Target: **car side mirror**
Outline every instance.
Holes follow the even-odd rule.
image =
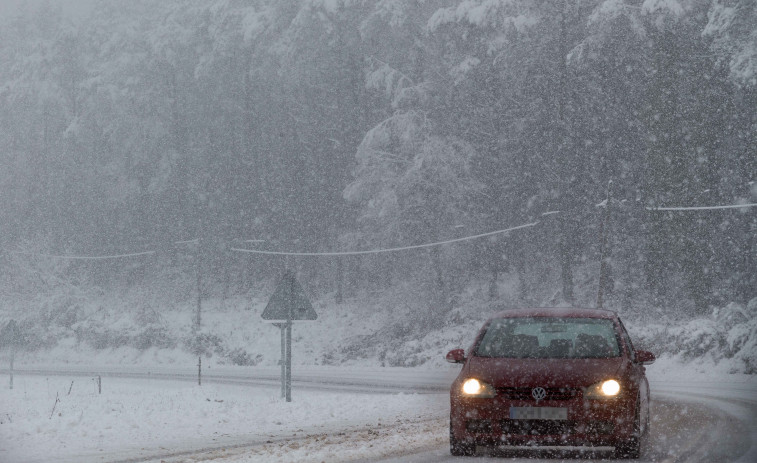
[[[652,352],[640,350],[635,352],[636,362],[645,365],[653,364],[656,359],[655,355]]]
[[[454,349],[449,352],[446,356],[447,362],[454,363],[465,363],[465,353],[464,349]]]

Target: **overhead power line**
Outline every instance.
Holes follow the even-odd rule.
[[[172,244],[178,245],[185,244],[191,244],[198,243],[199,241],[199,239],[190,239],[192,240],[177,241]]]
[[[536,226],[540,221],[533,222],[505,229],[448,240],[401,247],[354,251],[318,252],[271,251],[240,248],[231,248],[228,250],[236,252],[265,255],[296,256],[342,256],[386,253],[425,248],[478,239]],[[156,254],[156,250],[112,255],[66,255],[48,254],[23,251],[4,250],[2,251],[11,254],[30,255],[39,257],[74,260],[104,260],[136,257]],[[693,211],[748,208],[757,206],[757,202],[742,204],[711,206],[667,207],[647,207],[646,210],[653,211]],[[175,241],[175,245],[198,243],[199,239]],[[561,213],[561,211],[550,211],[540,214],[545,217]],[[244,242],[263,242],[266,240],[244,240]],[[601,202],[598,206],[605,205]]]
[[[141,256],[155,254],[156,251],[147,251],[134,253],[115,255],[89,256],[63,255],[44,254],[22,251],[5,251],[12,254],[31,255],[39,257],[75,260],[102,260],[124,258]]]
[[[299,252],[271,251],[237,248],[230,248],[230,251],[257,254],[292,256],[340,256],[385,253],[424,248],[472,240],[505,233],[538,225],[541,222],[537,221],[518,226],[486,233],[442,241],[401,247],[358,251],[320,252]],[[70,255],[38,253],[27,251],[4,250],[10,254],[28,255],[37,257],[74,260],[103,260],[136,257],[154,254],[158,251],[153,250],[133,253],[127,253],[115,255]],[[173,244],[186,244],[195,243],[200,240],[194,240],[178,241]],[[545,216],[557,214],[561,211],[551,211],[541,215]],[[245,240],[245,242],[263,242],[266,240]]]
[[[127,253],[115,255],[69,255],[49,254],[26,251],[3,250],[2,252],[5,252],[10,254],[29,255],[38,257],[74,260],[104,260],[135,257],[155,254],[157,251],[153,250],[131,253]],[[191,240],[177,241],[172,244],[177,245],[198,243],[200,239],[193,239]]]
[[[532,227],[540,223],[540,221],[526,224],[501,230],[449,240],[402,247],[355,251],[323,252],[301,252],[271,251],[236,248],[230,248],[231,251],[246,253],[269,255],[294,256],[338,256],[359,255],[385,253],[432,247],[447,244],[472,240],[484,237],[496,235],[516,230]]]
[[[652,211],[691,211],[704,210],[727,209],[744,208],[753,207],[757,206],[757,203],[749,203],[747,204],[726,205],[714,206],[702,206],[680,207],[648,207],[645,209]]]

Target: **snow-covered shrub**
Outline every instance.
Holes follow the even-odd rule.
[[[171,337],[166,328],[162,327],[148,327],[132,338],[131,343],[132,346],[140,350],[145,350],[149,348],[165,348],[170,349],[176,347],[176,341]]]
[[[232,364],[242,366],[255,366],[259,364],[263,359],[262,355],[258,354],[254,356],[250,354],[242,348],[236,348],[227,353],[226,356],[231,362]]]
[[[210,358],[213,354],[223,355],[224,351],[223,342],[219,336],[211,333],[199,333],[187,335],[184,340],[184,349],[196,355],[203,355]]]
[[[71,328],[80,320],[84,299],[81,295],[67,294],[54,294],[40,302],[39,311],[40,320],[43,326],[48,327],[51,325],[55,325],[67,328]]]
[[[741,320],[734,324],[728,331],[726,341],[733,358],[743,362],[743,373],[757,374],[757,298],[753,298],[747,305],[746,308],[736,307],[733,314],[727,314],[730,320],[737,318]]]
[[[690,360],[705,357],[709,354],[716,361],[721,359],[724,355],[725,339],[725,333],[715,320],[703,319],[695,319],[685,324],[672,339],[685,360]]]
[[[688,321],[666,321],[656,324],[647,324],[643,330],[636,330],[632,328],[632,332],[638,339],[640,347],[651,350],[657,355],[671,355],[687,362],[697,360],[708,360],[715,363],[730,362],[732,372],[752,374],[757,373],[757,298],[750,300],[746,307],[736,303],[732,303],[714,311],[710,317],[693,319]]]
[[[160,313],[152,307],[152,305],[148,303],[145,303],[140,305],[136,313],[134,318],[137,323],[141,326],[161,326],[165,324],[164,320]]]
[[[29,319],[17,322],[15,335],[16,347],[18,350],[29,351],[34,351],[39,349],[52,347],[57,344],[58,340],[54,333],[40,329],[37,323]],[[9,347],[9,336],[4,332],[0,336],[0,349]],[[0,325],[7,328],[7,322],[2,322]]]
[[[96,323],[91,325],[87,325],[81,324],[74,329],[75,336],[78,343],[85,343],[95,349],[100,350],[104,349],[124,347],[130,345],[130,336],[125,332],[118,330],[112,330],[101,324]]]

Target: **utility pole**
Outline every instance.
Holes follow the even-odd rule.
[[[290,312],[290,316],[287,320],[286,325],[286,367],[285,390],[285,399],[287,403],[292,401],[291,393],[292,375],[292,368],[291,364],[292,358],[292,328],[291,309]]]
[[[341,257],[337,257],[337,273],[336,277],[337,281],[337,290],[335,300],[336,304],[341,304],[343,301],[343,262]]]
[[[608,182],[607,195],[605,202],[605,213],[601,233],[600,258],[600,263],[599,284],[597,302],[597,308],[603,309],[604,295],[604,289],[606,285],[606,280],[607,264],[606,259],[607,247],[607,237],[609,225],[610,213],[612,179]]]

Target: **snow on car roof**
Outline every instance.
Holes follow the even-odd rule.
[[[583,308],[534,307],[533,307],[531,308],[515,308],[503,310],[498,312],[491,317],[492,319],[499,318],[534,317],[560,317],[593,318],[613,319],[617,317],[616,313],[612,311],[603,309]]]

